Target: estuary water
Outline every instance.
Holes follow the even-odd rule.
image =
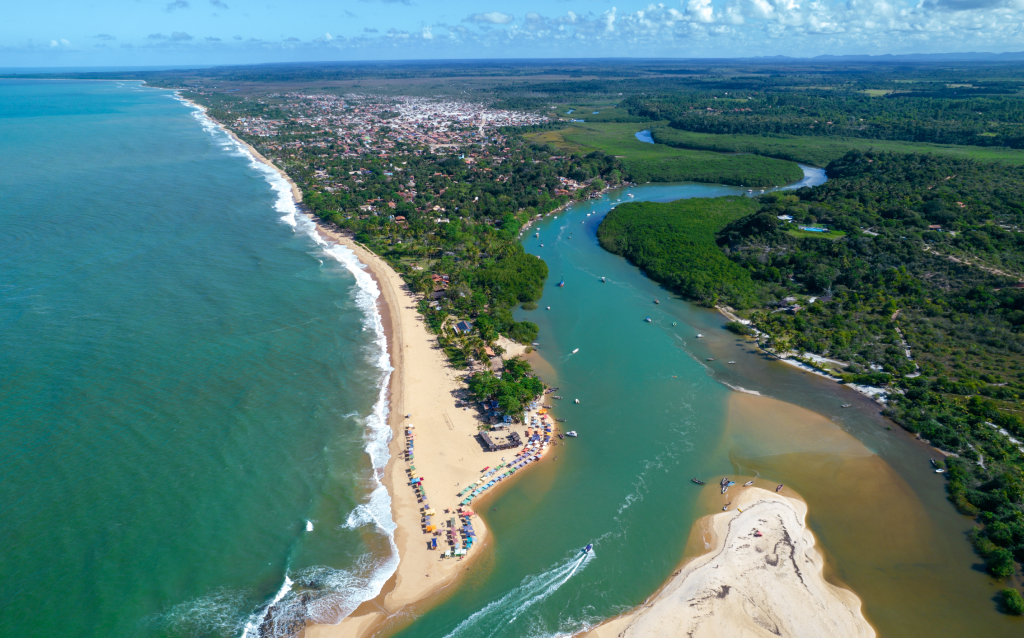
[[[275,627],[284,630],[300,611],[329,622],[377,592],[394,569],[389,498],[375,477],[386,459],[383,387],[390,371],[375,303],[377,288],[348,251],[324,248],[296,212],[283,180],[245,155],[227,136],[171,94],[130,83],[0,81],[0,335],[0,636],[236,636],[252,632],[267,602],[283,602]]]
[[[535,367],[564,400],[546,399],[579,437],[563,441],[546,460],[476,507],[494,534],[491,549],[474,564],[455,593],[416,619],[400,637],[546,637],[574,635],[642,603],[689,557],[704,550],[703,538],[690,536],[696,520],[727,503],[714,484],[722,476],[758,478],[763,485],[786,484],[809,503],[809,523],[828,562],[827,579],[852,589],[864,602],[866,616],[882,636],[1013,636],[1024,628],[1020,620],[997,613],[993,598],[1000,587],[982,572],[965,536],[972,521],[956,513],[945,498],[944,480],[929,469],[930,450],[881,417],[879,405],[843,386],[764,356],[750,342],[723,329],[724,317],[676,298],[624,260],[599,248],[595,230],[611,207],[630,201],[660,201],[745,193],[745,189],[699,184],[664,184],[619,189],[598,200],[580,203],[531,227],[522,239],[527,251],[545,259],[552,274],[537,310],[516,313],[541,327]],[[824,181],[820,169],[804,168],[811,183]],[[595,550],[583,561],[579,550],[590,542]],[[705,489],[691,483],[695,476],[710,483]]]

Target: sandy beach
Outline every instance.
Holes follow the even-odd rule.
[[[816,638],[821,636],[874,638],[875,632],[862,615],[860,599],[850,591],[827,583],[823,576],[824,560],[814,546],[816,541],[806,526],[806,503],[756,487],[739,488],[730,510],[701,519],[693,529],[711,542],[711,551],[690,561],[652,598],[631,613],[611,620],[584,635],[588,638],[627,638],[647,636],[709,638],[727,637],[752,638],[771,635]]]
[[[407,468],[414,464],[424,483],[431,507],[442,520],[445,509],[454,513],[461,499],[457,493],[478,479],[484,467],[498,465],[503,454],[510,459],[514,452],[485,452],[476,437],[479,423],[473,411],[456,407],[455,393],[465,387],[461,377],[468,373],[450,368],[434,336],[428,332],[417,310],[418,297],[407,289],[401,277],[381,259],[346,237],[321,226],[320,231],[325,238],[349,247],[368,268],[380,287],[385,324],[393,369],[391,389],[390,414],[393,437],[390,447],[391,456],[384,481],[392,497],[392,514],[398,527],[395,537],[401,560],[397,571],[380,596],[365,603],[339,625],[314,626],[307,629],[307,636],[365,636],[381,628],[386,623],[400,625],[408,616],[402,613],[411,605],[450,585],[458,574],[471,568],[471,558],[484,550],[477,545],[464,560],[441,558],[442,551],[427,549],[428,535],[421,531],[421,506],[408,483]],[[415,426],[416,458],[413,464],[403,461],[404,428],[411,424]],[[486,542],[487,530],[480,518],[473,517],[479,545]],[[502,341],[509,357],[525,350],[521,345]]]
[[[471,518],[477,542],[465,557],[442,558],[446,547],[443,536],[436,537],[424,532],[423,515],[427,505],[436,513],[431,520],[437,528],[455,514],[465,495],[458,496],[469,485],[480,481],[483,471],[513,458],[520,450],[486,452],[477,437],[480,423],[475,410],[456,406],[457,398],[465,388],[464,378],[472,372],[453,369],[437,344],[436,336],[429,333],[417,308],[419,298],[384,260],[310,214],[322,239],[351,248],[380,288],[379,309],[387,340],[392,371],[389,392],[390,458],[381,478],[391,497],[392,515],[397,527],[394,536],[400,559],[398,568],[377,597],[364,603],[338,625],[314,625],[306,628],[306,637],[363,637],[411,621],[413,605],[433,604],[455,581],[459,574],[471,569],[475,557],[486,551],[488,531],[478,515]],[[286,173],[226,127],[220,127],[257,160],[276,171],[289,185],[296,204],[302,201],[302,192]],[[498,340],[506,358],[524,354],[525,347],[502,337]],[[428,499],[420,502],[410,483],[410,471],[420,478]],[[415,436],[415,459],[411,463],[404,458],[407,431]],[[205,108],[179,95],[179,98],[206,112]],[[437,538],[437,549],[428,548],[429,539]],[[489,497],[496,488],[476,498]],[[537,413],[527,411],[527,421]],[[525,430],[522,423],[515,430]]]

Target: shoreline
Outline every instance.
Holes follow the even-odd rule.
[[[851,389],[879,404],[885,406],[887,402],[888,389],[875,386],[867,386],[848,383],[843,383],[841,379],[801,359],[791,352],[783,354],[773,352],[761,346],[758,336],[763,334],[751,325],[750,320],[744,319],[737,315],[731,308],[715,305],[714,309],[721,315],[730,321],[750,326],[754,333],[751,337],[760,351],[779,361],[798,368],[804,371],[826,378]],[[819,356],[808,353],[812,359]],[[829,360],[824,357],[819,357],[823,360]]]
[[[829,583],[824,576],[824,558],[806,524],[808,505],[796,496],[784,496],[756,486],[746,488],[735,498],[733,510],[703,516],[693,524],[689,544],[699,535],[708,551],[687,559],[657,591],[637,607],[577,635],[583,638],[627,638],[655,635],[684,635],[696,637],[781,635],[812,636],[828,635],[874,638],[876,633],[864,616],[862,602],[852,591]]]
[[[390,498],[391,517],[394,524],[393,542],[397,550],[397,565],[375,596],[365,601],[335,625],[307,624],[305,636],[368,636],[382,630],[393,630],[414,619],[412,607],[418,612],[439,601],[439,597],[451,591],[460,574],[471,569],[490,545],[490,533],[482,519],[471,511],[474,551],[460,557],[442,558],[443,549],[427,549],[427,541],[432,537],[423,532],[425,498],[418,499],[410,484],[410,469],[420,475],[431,490],[431,511],[455,516],[461,504],[455,494],[461,485],[475,484],[481,472],[474,468],[497,465],[497,453],[486,452],[476,440],[478,422],[473,411],[457,409],[455,396],[464,389],[463,376],[468,372],[453,370],[417,312],[418,296],[407,289],[399,274],[378,256],[302,207],[302,194],[296,183],[281,169],[221,123],[209,118],[206,108],[176,93],[176,98],[200,111],[205,118],[225,133],[253,159],[272,170],[288,184],[297,214],[305,217],[314,225],[317,237],[328,247],[333,244],[350,250],[380,291],[376,301],[391,369],[385,396],[385,407],[390,434],[387,445],[389,455],[379,477]],[[416,440],[419,457],[412,466],[405,458],[402,439],[409,432],[429,435]],[[480,489],[477,498],[488,499],[502,486],[496,482],[514,477],[507,472]],[[507,357],[524,353],[526,347],[503,339]],[[530,453],[531,461],[516,471],[544,458],[550,445]],[[524,428],[539,410],[527,410]],[[457,461],[444,458],[446,453],[461,455]]]

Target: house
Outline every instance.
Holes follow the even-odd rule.
[[[933,224],[931,225],[929,225],[928,228],[930,230],[939,230],[941,229],[941,225]]]
[[[461,321],[456,323],[454,327],[456,334],[467,334],[471,331],[473,326],[472,322],[466,321]]]

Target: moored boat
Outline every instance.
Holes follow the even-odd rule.
[[[699,485],[705,485],[706,483],[696,478],[691,478],[692,482]]]
[[[752,480],[747,482],[744,485],[745,488],[754,484],[754,481]]]
[[[577,432],[575,431],[568,431],[570,432],[566,432],[566,436],[572,437],[574,438],[578,436]]]
[[[646,317],[644,321],[649,323],[653,321],[652,320],[650,317]]]

